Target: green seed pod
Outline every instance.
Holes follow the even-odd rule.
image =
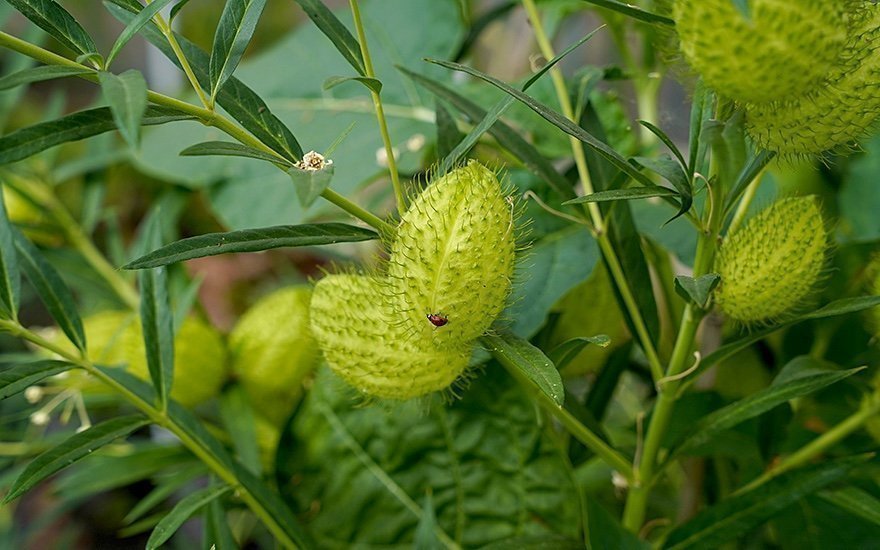
[[[848,15],[852,0],[749,0],[747,13],[732,0],[676,0],[673,11],[681,49],[687,61],[703,78],[706,83],[721,95],[734,100],[761,103],[802,95],[821,83],[837,62],[847,41]]]
[[[435,181],[414,200],[402,217],[391,251],[388,270],[390,297],[389,301],[395,314],[403,316],[403,324],[409,338],[421,342],[432,342],[436,347],[472,341],[484,333],[504,309],[514,271],[515,239],[513,203],[505,194],[496,174],[473,160],[466,166],[453,170]]]
[[[825,84],[802,96],[768,104],[746,104],[746,130],[760,148],[783,155],[819,154],[846,145],[850,145],[867,134],[876,121],[880,112],[880,57],[875,54],[880,45],[880,5],[866,3],[865,8],[859,11],[858,22],[850,32],[850,38],[843,54],[828,76]]]
[[[829,245],[828,233],[822,215],[818,199],[813,196],[782,199],[758,214],[743,227],[728,236],[720,248],[715,261],[715,269],[721,276],[721,282],[714,295],[719,308],[731,318],[746,324],[762,323],[777,320],[804,304],[821,277]]]
[[[215,329],[194,317],[189,317],[184,322],[175,338],[174,373],[171,397],[186,406],[191,407],[203,402],[216,395],[226,379],[226,349],[222,339]],[[134,313],[123,311],[105,311],[83,318],[84,329],[88,343],[90,359],[97,364],[110,366],[124,364],[130,373],[144,380],[150,380],[142,333],[138,316]],[[106,387],[77,370],[62,382],[67,385],[78,388],[85,392],[106,393]],[[60,345],[73,351],[73,346],[59,333],[51,339]]]
[[[327,364],[344,380],[365,394],[381,398],[404,400],[447,388],[462,374],[468,364],[472,342],[462,343],[438,349],[430,345],[430,340],[422,342],[404,336],[399,315],[395,315],[386,298],[390,281],[361,275],[328,275],[316,284],[311,301],[311,329],[322,350]]]
[[[317,346],[309,331],[309,307],[311,288],[304,286],[296,286],[278,290],[264,297],[252,306],[238,321],[229,338],[232,370],[247,393],[255,409],[275,424],[283,422],[291,412],[301,391],[302,380],[316,364],[319,355]]]

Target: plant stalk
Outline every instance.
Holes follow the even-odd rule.
[[[399,212],[403,213],[407,208],[406,201],[402,188],[396,162],[393,145],[391,141],[380,93],[371,89],[370,93],[372,98],[377,119],[386,154],[389,172]],[[369,78],[376,78],[359,7],[358,0],[349,0],[363,60],[365,76]]]
[[[588,212],[593,224],[596,239],[607,263],[609,271],[619,291],[637,334],[639,341],[648,361],[655,381],[663,376],[662,364],[618,257],[608,236],[605,220],[597,203],[587,203]],[[543,56],[547,59],[553,59],[556,55],[551,43],[545,32],[534,0],[521,0],[532,24],[536,40]],[[569,140],[578,173],[586,194],[592,194],[594,190],[582,144],[577,138],[569,136]],[[562,73],[557,66],[549,70],[564,116],[575,122],[574,111]]]

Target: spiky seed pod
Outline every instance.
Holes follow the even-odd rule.
[[[462,342],[439,350],[427,341],[422,342],[406,337],[396,314],[385,297],[391,281],[363,275],[340,274],[326,276],[316,284],[311,301],[311,322],[312,332],[324,353],[327,364],[345,381],[367,395],[389,399],[404,400],[447,388],[462,374],[468,364],[472,342]]]
[[[277,424],[284,421],[292,410],[300,393],[303,378],[316,365],[319,354],[317,346],[309,331],[309,308],[311,289],[305,286],[295,286],[278,290],[264,297],[247,310],[237,323],[229,337],[229,347],[233,372],[249,396],[253,406],[269,420]]]
[[[194,317],[189,317],[184,321],[175,338],[174,373],[171,397],[186,406],[191,407],[203,402],[216,395],[226,379],[226,347],[221,337],[215,329]],[[144,380],[149,380],[149,372],[146,358],[141,326],[137,314],[125,311],[105,311],[83,318],[84,329],[89,346],[90,359],[96,364],[113,366],[122,364],[126,365],[129,372]],[[77,371],[61,382],[67,385],[78,388],[86,392],[102,393],[107,390],[102,384]],[[73,347],[59,331],[52,339],[60,345],[73,351]]]
[[[719,308],[731,318],[746,324],[764,323],[779,319],[804,304],[821,277],[829,246],[829,238],[818,199],[814,196],[781,199],[758,214],[744,226],[727,237],[718,251],[714,268],[721,276],[721,282],[714,295]]]
[[[760,148],[789,156],[818,154],[853,143],[867,134],[876,121],[880,112],[880,57],[876,53],[880,45],[880,6],[866,1],[857,18],[858,24],[851,30],[850,37],[844,52],[827,77],[826,82],[805,95],[767,104],[746,104],[746,130]]]
[[[395,314],[403,315],[403,324],[409,338],[421,342],[433,342],[435,347],[474,340],[485,332],[504,309],[514,271],[515,241],[513,201],[507,197],[495,173],[475,160],[436,180],[414,200],[402,217],[389,258],[388,276],[392,283],[388,288],[393,294],[389,299]]]
[[[676,0],[673,11],[681,49],[687,61],[703,78],[705,82],[722,96],[739,101],[762,103],[801,95],[822,82],[835,64],[846,43],[847,33],[847,8],[852,4],[851,0],[749,0],[750,13],[746,15],[732,0]]]

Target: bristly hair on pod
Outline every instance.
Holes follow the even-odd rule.
[[[715,304],[729,317],[747,327],[763,326],[782,321],[810,305],[814,292],[826,275],[826,268],[831,250],[830,232],[822,212],[819,199],[815,196],[804,196],[778,200],[754,216],[744,225],[725,238],[717,253],[714,270],[721,276],[721,281],[714,293]]]

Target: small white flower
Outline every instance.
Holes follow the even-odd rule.
[[[30,422],[37,426],[46,426],[50,420],[50,416],[48,412],[40,410],[30,415]]]
[[[24,395],[29,404],[35,404],[42,400],[44,395],[44,391],[42,387],[38,386],[30,386],[25,390]]]
[[[302,170],[313,171],[320,171],[333,164],[333,161],[314,151],[311,151],[303,155],[303,157],[300,161],[296,163],[296,167]]]

